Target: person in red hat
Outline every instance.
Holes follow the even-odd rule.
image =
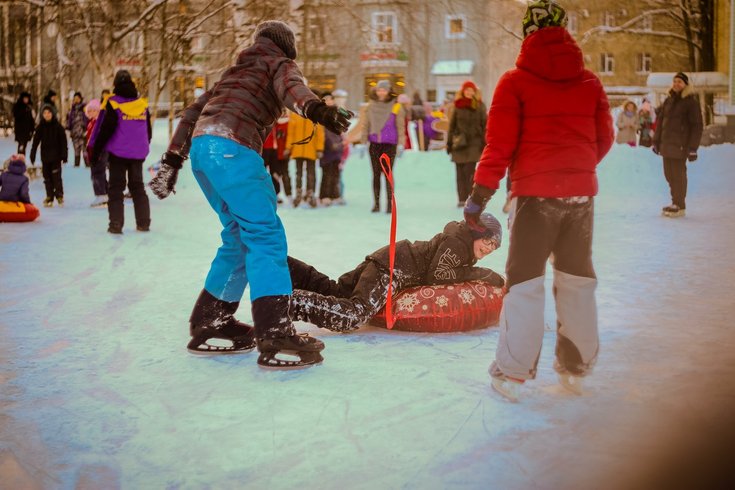
[[[454,102],[454,108],[450,120],[446,149],[456,166],[456,176],[458,199],[457,207],[463,207],[471,190],[476,166],[485,145],[485,129],[487,118],[487,110],[476,85],[471,81],[465,81]]]

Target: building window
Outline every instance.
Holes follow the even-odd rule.
[[[613,54],[608,53],[600,53],[600,74],[611,75],[614,73],[615,62]]]
[[[606,27],[615,27],[615,16],[614,12],[609,11],[605,11],[602,15],[602,25]]]
[[[8,19],[7,26],[7,43],[8,63],[10,67],[24,67],[29,65],[30,37],[30,20],[26,6],[22,5],[12,4],[7,12]],[[3,15],[3,21],[5,21],[5,15]]]
[[[445,19],[445,33],[446,39],[466,39],[466,15],[447,15]]]
[[[638,53],[636,60],[636,69],[637,73],[642,74],[647,74],[652,72],[652,58],[651,54],[647,53]]]
[[[436,89],[428,89],[427,92],[427,98],[426,100],[430,102],[436,102],[437,97],[437,93]]]
[[[376,12],[372,14],[372,42],[379,45],[392,44],[397,44],[397,18],[394,12]]]
[[[653,19],[652,15],[646,15],[642,18],[641,22],[641,26],[642,30],[647,31],[652,31],[653,29]]]
[[[567,15],[568,20],[567,27],[568,32],[573,35],[576,35],[578,31],[578,16],[577,12],[568,12],[568,17]]]

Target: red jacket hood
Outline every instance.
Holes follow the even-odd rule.
[[[539,30],[526,37],[522,44],[520,52],[516,61],[516,66],[537,76],[552,81],[561,81],[575,79],[582,75],[584,68],[584,64],[582,52],[574,39],[564,27],[548,27]]]

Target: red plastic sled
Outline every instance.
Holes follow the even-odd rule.
[[[505,288],[496,288],[479,280],[462,283],[436,286],[422,286],[403,290],[393,298],[394,329],[403,331],[426,332],[451,332],[466,331],[490,327],[498,323],[505,292]],[[370,321],[372,325],[386,328],[385,307]]]
[[[39,217],[40,213],[38,209],[32,204],[10,201],[0,201],[0,222],[28,222],[33,221]]]

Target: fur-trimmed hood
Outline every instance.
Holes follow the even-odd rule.
[[[684,89],[681,91],[680,95],[682,99],[692,95],[694,95],[694,89],[691,83],[691,81],[689,84],[685,85]],[[669,91],[669,95],[674,96],[675,96],[675,92],[674,92],[672,87]]]

